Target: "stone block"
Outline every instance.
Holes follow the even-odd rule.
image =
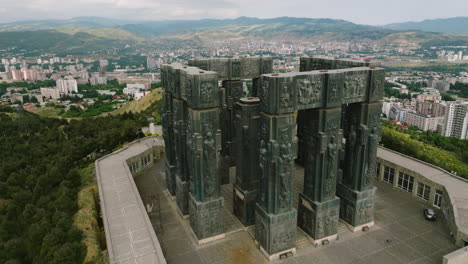
[[[295,209],[292,209],[286,212],[277,215],[269,214],[260,206],[257,205],[255,213],[255,239],[260,245],[269,255],[295,248],[297,223],[297,213]]]
[[[383,68],[379,68],[371,67],[369,71],[370,71],[370,77],[368,101],[378,101],[383,99],[385,82],[385,71]]]
[[[190,66],[194,66],[204,70],[218,72],[219,74],[219,79],[224,80],[235,80],[248,79],[259,78],[263,74],[271,73],[273,69],[272,68],[272,57],[244,57],[239,59],[208,59],[190,60],[189,63]]]
[[[344,85],[342,95],[343,101],[342,99],[342,104],[347,104],[359,102],[363,102],[367,100],[367,93],[370,81],[370,75],[369,68],[365,67],[359,68],[354,68],[339,70],[339,71],[344,73]]]
[[[324,202],[318,202],[310,200],[308,197],[301,193],[299,194],[298,217],[298,226],[315,240],[318,240],[336,235],[337,233],[337,228],[339,220],[340,200],[338,197]]]
[[[192,67],[186,67],[184,76],[185,84],[185,94],[188,106],[194,109],[199,109],[214,108],[219,106],[219,96],[218,79],[218,75],[216,72],[200,70],[196,68]]]
[[[263,75],[261,78],[261,84],[259,88],[258,95],[261,101],[260,106],[261,111],[266,113],[279,115],[280,114],[287,114],[291,113],[295,111],[296,103],[296,99],[297,95],[295,87],[294,79],[295,73],[289,74],[273,74]]]
[[[337,184],[337,196],[341,199],[340,214],[340,218],[348,224],[353,227],[362,226],[368,224],[373,224],[374,220],[375,210],[375,200],[376,198],[375,193],[377,188],[373,187],[367,190],[363,191],[358,191],[351,189],[345,185],[341,184]]]
[[[325,83],[325,74],[318,72],[314,72],[312,73],[297,73],[294,77],[294,86],[297,91],[295,94],[296,96],[295,104],[297,110],[316,108],[322,107],[324,105]]]
[[[203,240],[207,238],[214,237],[224,233],[224,215],[223,213],[224,201],[222,197],[213,200],[202,202],[196,200],[195,197],[189,194],[189,202],[190,224],[195,235],[198,240]]]
[[[244,191],[240,188],[234,185],[233,198],[233,212],[234,214],[244,226],[254,225],[255,221],[255,210],[257,194],[257,191]]]

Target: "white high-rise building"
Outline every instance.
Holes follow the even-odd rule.
[[[442,134],[447,137],[454,137],[462,139],[468,139],[468,102],[460,102],[451,102],[447,103],[445,115],[445,122]]]
[[[60,93],[63,94],[67,95],[72,93],[73,92],[77,93],[78,92],[77,81],[74,79],[68,80],[62,79],[58,79],[56,82],[57,87]]]

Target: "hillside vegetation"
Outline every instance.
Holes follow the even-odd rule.
[[[468,35],[460,36],[448,34],[410,30],[394,30],[386,28],[355,24],[351,22],[343,20],[282,17],[269,19],[263,19],[244,17],[220,20],[214,19],[192,20],[156,21],[123,21],[98,18],[83,18],[68,20],[55,20],[20,22],[16,23],[0,24],[0,49],[18,48],[28,51],[52,51],[56,53],[78,54],[89,51],[103,50],[108,48],[117,47],[157,37],[157,38],[204,41],[248,38],[269,39],[311,39],[325,41],[346,41],[355,40],[364,41],[369,40],[379,43],[403,47],[416,48],[422,46],[427,47],[433,45],[450,45],[468,42]]]
[[[10,111],[6,114],[0,111],[0,186],[0,263],[46,263],[50,264],[81,263],[85,260],[96,261],[101,260],[100,252],[102,246],[97,220],[99,213],[92,203],[94,199],[92,165],[96,154],[105,154],[119,146],[136,138],[137,129],[147,124],[147,116],[140,114],[130,114],[73,120],[69,122],[63,119],[43,118],[28,112],[14,112],[10,109],[4,109]]]
[[[428,133],[419,135],[421,133],[409,131],[405,133],[401,131],[399,131],[397,127],[384,122],[382,130],[382,142],[383,146],[396,151],[432,164],[440,167],[450,172],[454,171],[458,175],[468,179],[468,164],[466,161],[468,158],[468,140],[462,140],[451,138],[447,138],[437,135]]]

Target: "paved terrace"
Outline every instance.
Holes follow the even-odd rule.
[[[126,162],[129,159],[148,150],[157,145],[164,145],[164,141],[155,137],[143,138],[140,142],[133,142],[121,149],[96,161],[96,172],[105,231],[110,263],[129,264],[162,264],[166,263],[158,240],[141,199],[132,176]]]
[[[455,221],[458,231],[468,238],[468,181],[460,177],[454,175],[440,168],[394,151],[385,148],[379,147],[377,153],[378,158],[385,160],[412,171],[416,172],[429,180],[445,187],[447,194],[451,201]]]
[[[376,183],[378,188],[376,202],[376,225],[367,232],[360,232],[352,233],[341,221],[338,228],[339,240],[331,242],[329,245],[316,247],[302,230],[298,227],[296,240],[297,252],[293,257],[282,260],[278,260],[270,263],[274,264],[278,263],[299,264],[306,263],[325,264],[442,264],[442,257],[458,248],[450,237],[449,232],[443,217],[433,222],[425,220],[422,211],[428,204],[412,198],[409,193],[396,190],[391,186],[385,183]],[[254,226],[249,227],[244,229],[238,220],[232,215],[232,184],[222,185],[222,194],[225,200],[225,211],[224,220],[226,224],[226,238],[198,246],[191,229],[189,219],[184,219],[178,214],[176,202],[167,194],[164,176],[159,172],[165,168],[163,159],[134,179],[143,198],[150,196],[157,197],[160,210],[153,210],[150,216],[168,264],[196,264],[204,263],[225,264],[268,264],[267,260],[256,246],[253,238]],[[303,189],[303,167],[296,166],[294,178],[294,196],[298,197],[298,192]],[[232,181],[236,170],[232,168],[230,172]]]

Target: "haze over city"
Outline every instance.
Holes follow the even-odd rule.
[[[156,1],[150,0],[79,0],[64,1],[58,0],[20,0],[18,1],[3,1],[0,7],[0,23],[11,22],[23,20],[52,19],[66,19],[81,16],[97,16],[127,20],[178,20],[215,18],[219,19],[232,18],[243,16],[263,18],[269,18],[285,16],[296,17],[344,19],[358,24],[381,25],[392,23],[461,16],[467,15],[468,7],[468,2],[463,0],[449,0],[442,2],[435,0],[416,0],[412,1],[398,0],[391,1],[379,0],[362,0],[350,1],[340,0],[318,1],[299,0],[294,2],[278,0],[260,0],[256,1],[242,0],[179,0],[175,1],[169,0]]]

